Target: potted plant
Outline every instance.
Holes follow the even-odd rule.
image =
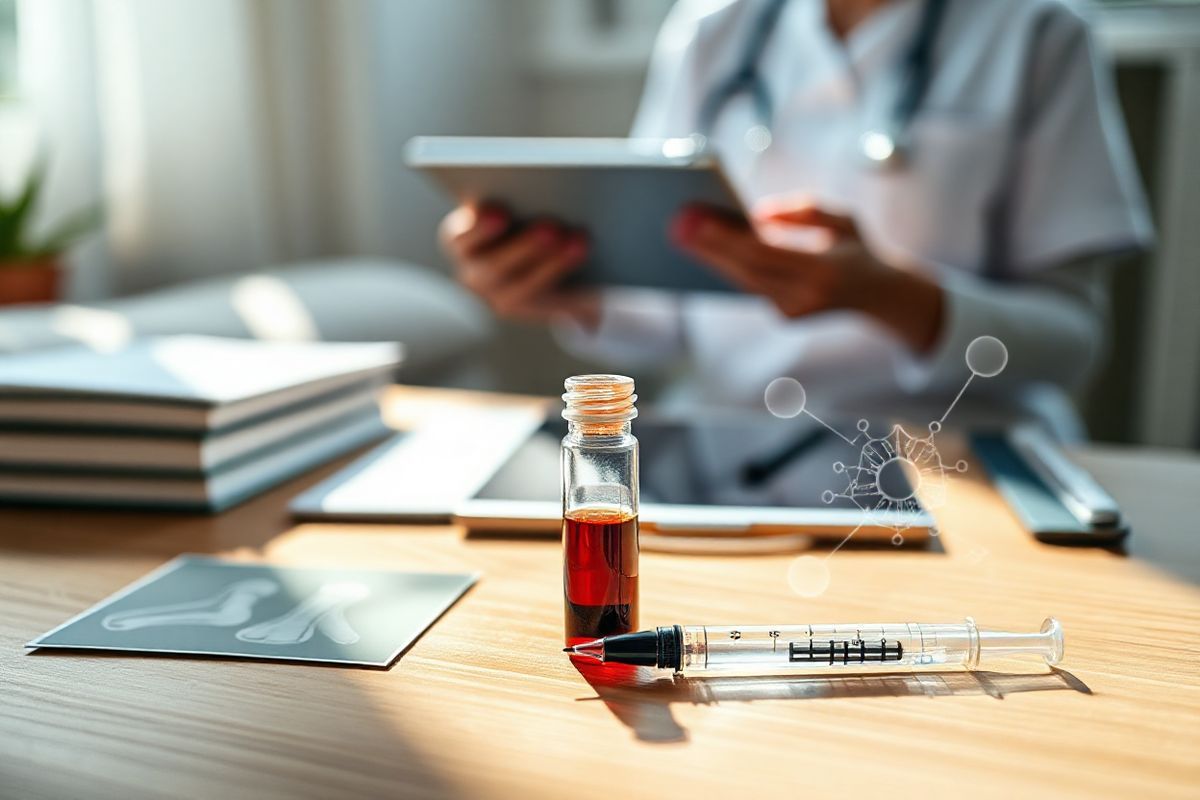
[[[63,273],[63,252],[96,227],[100,218],[99,207],[92,207],[76,212],[44,235],[36,236],[31,229],[33,212],[45,183],[46,172],[44,162],[39,162],[31,171],[25,182],[12,198],[0,196],[0,304],[50,302],[58,299]]]

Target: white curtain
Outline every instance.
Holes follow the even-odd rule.
[[[527,98],[520,52],[521,3],[483,0],[21,0],[18,11],[22,90],[25,100],[20,113],[0,116],[0,178],[25,168],[38,140],[50,158],[53,171],[44,213],[52,216],[101,198],[107,211],[105,236],[74,253],[72,299],[91,299],[212,274],[240,271],[289,260],[337,254],[387,255],[428,263],[437,260],[432,227],[447,204],[435,191],[402,167],[402,142],[417,133],[512,133],[521,131]]]

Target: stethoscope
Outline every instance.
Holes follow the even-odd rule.
[[[924,0],[922,14],[915,36],[899,66],[902,71],[895,102],[883,123],[864,131],[859,138],[861,153],[868,164],[881,167],[896,167],[904,164],[911,149],[909,128],[931,80],[931,55],[945,10],[946,0]],[[711,134],[721,110],[734,97],[744,92],[753,100],[756,122],[744,134],[746,147],[757,153],[765,152],[772,142],[771,126],[773,114],[773,102],[758,67],[762,53],[777,24],[786,0],[767,0],[746,41],[738,67],[729,77],[710,92],[702,104],[698,118],[697,135],[706,139]]]

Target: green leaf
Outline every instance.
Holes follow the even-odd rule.
[[[11,258],[18,257],[26,253],[25,241],[29,234],[28,228],[32,213],[45,182],[46,162],[44,158],[39,157],[27,177],[23,188],[13,202],[0,208],[0,258]]]
[[[29,247],[29,252],[35,257],[58,254],[66,250],[80,239],[98,227],[103,218],[102,206],[95,205],[79,211],[70,216],[53,229],[38,245]]]

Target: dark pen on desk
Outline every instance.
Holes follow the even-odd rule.
[[[744,485],[752,487],[760,486],[768,481],[801,456],[822,442],[829,433],[820,427],[808,431],[772,454],[748,461],[742,468],[741,480]]]

